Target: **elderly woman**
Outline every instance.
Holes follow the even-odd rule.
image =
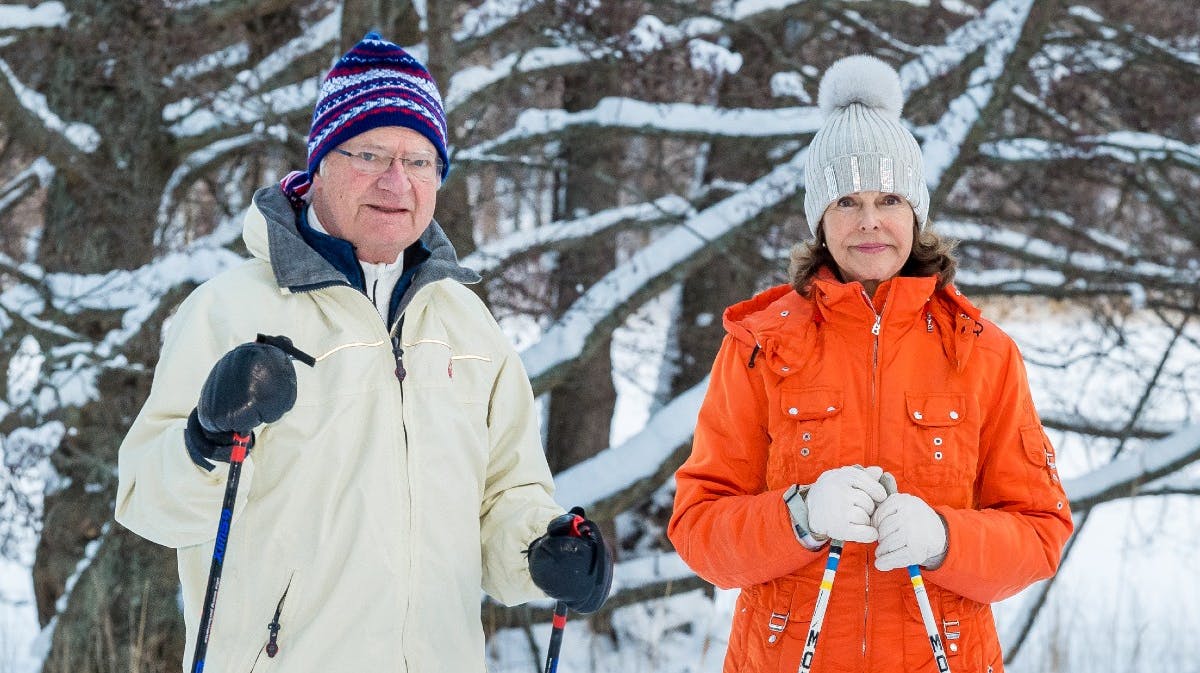
[[[676,474],[677,492],[668,534],[683,559],[702,577],[723,588],[740,588],[724,669],[727,673],[817,671],[909,672],[946,670],[999,673],[1004,666],[990,605],[1054,573],[1073,522],[1055,467],[1054,452],[1035,411],[1020,354],[1013,342],[954,287],[952,247],[930,230],[920,148],[900,121],[901,89],[894,69],[873,57],[856,56],[834,63],[822,80],[818,100],[827,117],[807,153],[805,209],[816,240],[793,250],[791,281],[729,308],[723,317],[726,331],[696,428],[692,454]],[[914,579],[904,569],[919,566],[933,615],[923,621]],[[814,605],[821,590],[830,592],[815,653]],[[821,580],[832,549],[842,551],[835,586]]]

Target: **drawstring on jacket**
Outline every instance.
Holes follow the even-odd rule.
[[[755,360],[761,349],[761,347],[756,343],[753,349],[747,364],[748,368],[755,368]]]

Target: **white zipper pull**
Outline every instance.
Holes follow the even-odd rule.
[[[880,334],[881,324],[881,315],[877,314],[874,324],[871,331],[873,335],[877,336]]]

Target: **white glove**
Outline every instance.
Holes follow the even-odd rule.
[[[934,570],[940,566],[948,549],[948,536],[946,526],[940,515],[919,497],[904,493],[891,494],[873,511],[872,522],[878,532],[875,567],[882,572],[917,564]]]
[[[809,529],[813,534],[845,541],[864,542],[874,542],[879,535],[871,524],[871,516],[877,505],[885,500],[888,495],[878,480],[883,472],[881,467],[847,466],[826,471],[822,473],[808,491],[805,498],[808,514]]]

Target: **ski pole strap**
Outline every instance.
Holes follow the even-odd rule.
[[[273,336],[269,336],[259,333],[254,342],[277,347],[291,357],[311,367],[315,366],[316,359],[312,356],[302,351],[293,345],[291,339],[283,335]]]

